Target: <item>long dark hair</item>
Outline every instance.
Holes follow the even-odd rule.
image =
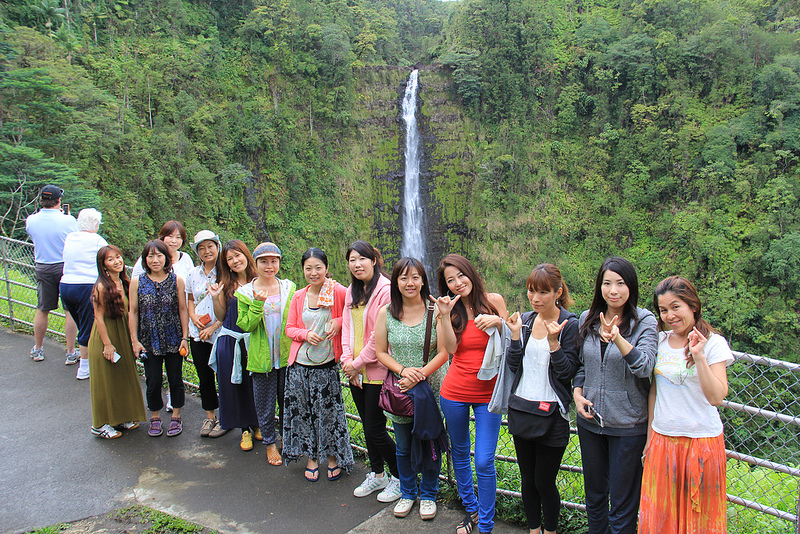
[[[653,304],[657,314],[658,325],[660,331],[665,331],[669,329],[662,319],[659,309],[659,297],[669,292],[675,293],[676,297],[686,303],[693,312],[695,324],[695,328],[706,338],[717,331],[702,317],[702,304],[696,288],[688,279],[677,276],[672,276],[661,281],[656,287],[654,294]],[[687,343],[685,351],[690,366],[694,363],[690,356],[689,348]]]
[[[388,310],[391,315],[397,320],[401,320],[403,316],[403,303],[402,294],[398,286],[398,280],[400,276],[413,269],[420,275],[423,283],[420,293],[424,305],[428,302],[430,294],[430,288],[426,272],[424,266],[419,260],[409,257],[402,257],[394,266],[391,277],[390,293],[391,299]]]
[[[621,276],[629,290],[629,296],[623,308],[623,313],[618,326],[621,335],[625,337],[634,331],[639,321],[637,309],[639,294],[638,276],[634,267],[630,261],[621,257],[610,257],[605,260],[599,269],[596,277],[594,295],[585,321],[581,326],[579,333],[581,341],[590,335],[597,335],[597,329],[600,319],[600,312],[605,313],[609,307],[602,294],[603,277],[607,271],[615,272]]]
[[[229,267],[226,260],[227,252],[232,251],[236,251],[244,255],[247,260],[247,266],[245,270],[245,278],[249,281],[255,278],[257,274],[255,262],[247,246],[240,239],[234,239],[226,242],[217,258],[217,282],[223,284],[226,301],[232,297],[238,286],[238,276]]]
[[[161,253],[165,256],[165,263],[163,269],[166,273],[170,273],[172,265],[172,258],[169,249],[163,241],[159,239],[160,240],[153,240],[146,243],[141,256],[141,262],[143,267],[147,274],[151,274],[151,270],[146,260],[148,255],[154,250]]]
[[[453,267],[457,269],[469,278],[472,284],[472,289],[470,298],[474,315],[485,314],[499,315],[499,311],[489,301],[482,279],[472,264],[463,256],[456,254],[450,254],[441,260],[438,269],[438,287],[441,295],[449,294],[444,272],[447,267]],[[468,316],[463,300],[459,299],[456,303],[451,314],[451,323],[458,340],[467,326]]]
[[[363,281],[358,279],[351,273],[351,282],[350,286],[352,297],[351,308],[359,307],[368,303],[374,291],[381,276],[385,276],[383,259],[380,252],[367,242],[363,240],[357,240],[351,244],[346,253],[345,258],[349,263],[349,255],[354,251],[362,256],[374,262],[374,271],[371,280],[365,285]]]
[[[567,286],[563,279],[559,269],[555,265],[548,263],[543,263],[534,268],[527,280],[526,285],[526,290],[543,291],[552,291],[556,293],[558,289],[562,289],[562,293],[556,301],[556,306],[566,310],[572,305],[573,301],[569,295]]]
[[[104,262],[110,254],[116,253],[122,256],[122,252],[118,247],[111,245],[100,247],[96,256],[96,261],[98,273],[98,278],[92,293],[92,298],[94,302],[99,304],[103,307],[105,316],[109,318],[117,318],[125,316],[127,312],[122,294],[118,290],[116,284],[106,269]],[[126,271],[124,268],[120,274],[120,279],[122,283],[124,295],[128,297],[130,281]],[[100,288],[102,287],[103,291],[102,303],[97,301],[101,298]]]

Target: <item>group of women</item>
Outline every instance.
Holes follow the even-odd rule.
[[[93,434],[114,439],[146,418],[135,369],[135,357],[144,361],[150,436],[162,435],[162,367],[166,368],[173,410],[166,434],[174,437],[182,432],[180,411],[185,399],[180,365],[190,346],[205,414],[199,435],[212,438],[240,428],[242,450],[252,450],[254,439],[264,443],[269,465],[305,460],[304,477],[310,482],[339,479],[354,463],[342,396],[339,368],[345,375],[363,425],[370,471],[353,493],[360,498],[378,492],[380,502],[394,502],[394,516],[407,517],[418,500],[422,520],[435,518],[441,459],[450,449],[458,491],[466,512],[455,533],[491,532],[494,526],[496,484],[495,457],[502,415],[506,413],[519,464],[524,507],[531,534],[556,532],[561,502],[555,479],[570,438],[568,405],[575,400],[590,532],[663,532],[726,532],[725,461],[721,422],[716,408],[727,393],[726,367],[733,359],[726,341],[705,322],[696,288],[685,278],[671,277],[657,285],[653,302],[659,318],[639,306],[638,278],[632,263],[620,257],[607,258],[598,272],[591,307],[578,317],[568,310],[573,301],[557,266],[544,263],[533,269],[525,284],[532,312],[509,314],[502,296],[487,291],[475,267],[465,257],[451,253],[440,262],[437,275],[439,297],[433,297],[424,266],[414,258],[401,258],[387,276],[380,253],[366,241],[355,241],[345,253],[351,281],[347,288],[330,278],[326,253],[316,247],[306,250],[299,263],[307,283],[302,289],[280,275],[282,252],[273,242],[261,243],[251,252],[240,239],[222,244],[215,233],[201,230],[191,244],[201,263],[190,267],[180,249],[187,237],[182,225],[172,220],[163,226],[159,239],[147,243],[139,261],[143,272],[128,282],[120,250],[106,244],[97,253],[98,279],[92,291],[95,321],[87,348],[92,371]],[[391,413],[383,398],[390,386],[413,400],[413,413]],[[394,438],[387,432],[387,416],[393,426]]]
[[[637,306],[639,298],[638,279],[633,264],[621,257],[607,258],[598,271],[591,307],[578,318],[567,310],[571,303],[566,284],[554,264],[538,265],[525,284],[533,311],[507,320],[511,339],[496,393],[500,393],[489,407],[496,411],[507,411],[509,432],[513,435],[521,474],[523,501],[530,533],[556,532],[561,497],[554,481],[569,439],[567,411],[570,400],[575,401],[588,519],[588,533],[721,533],[727,532],[725,458],[722,425],[717,408],[727,393],[726,367],[734,360],[728,344],[702,317],[702,306],[696,289],[688,279],[674,276],[661,281],[655,289],[653,305],[659,316]]]

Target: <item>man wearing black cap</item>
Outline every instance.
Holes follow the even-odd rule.
[[[61,205],[62,189],[54,185],[45,185],[40,194],[40,201],[42,208],[39,212],[29,215],[26,220],[26,230],[34,243],[35,267],[37,282],[38,303],[34,321],[34,332],[35,344],[30,353],[31,358],[36,362],[44,360],[43,342],[48,326],[49,312],[59,307],[59,284],[62,276],[64,243],[67,235],[77,230],[77,222],[75,218],[63,212]],[[75,354],[75,343],[77,327],[71,316],[66,313],[65,330],[67,345],[67,365],[77,363],[78,359]]]

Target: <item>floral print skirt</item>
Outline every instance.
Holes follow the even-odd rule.
[[[283,439],[283,456],[288,466],[291,461],[297,461],[302,456],[318,461],[322,465],[327,465],[328,456],[334,457],[341,468],[349,472],[354,464],[353,456],[343,402],[338,367],[334,365],[326,365],[318,367],[310,367],[294,364],[287,369],[285,396]]]

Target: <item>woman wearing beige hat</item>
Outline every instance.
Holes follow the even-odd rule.
[[[276,398],[279,406],[279,418],[282,429],[285,376],[291,344],[291,339],[283,333],[286,326],[290,303],[296,289],[295,282],[277,277],[280,267],[281,251],[274,243],[266,242],[258,245],[253,252],[256,266],[257,276],[253,281],[237,289],[235,295],[238,301],[238,313],[237,326],[251,335],[246,369],[251,373],[256,412],[264,443],[267,447],[267,461],[272,465],[282,465],[282,458],[276,444],[275,419]]]
[[[213,307],[213,298],[208,292],[209,285],[216,282],[217,274],[216,264],[221,244],[219,236],[209,230],[202,230],[195,235],[191,247],[201,260],[201,264],[189,271],[185,283],[188,304],[190,343],[192,359],[197,373],[202,406],[206,414],[200,430],[201,437],[218,437],[227,432],[220,427],[215,411],[219,405],[216,388],[214,371],[208,365],[211,350],[222,322],[217,319]]]

